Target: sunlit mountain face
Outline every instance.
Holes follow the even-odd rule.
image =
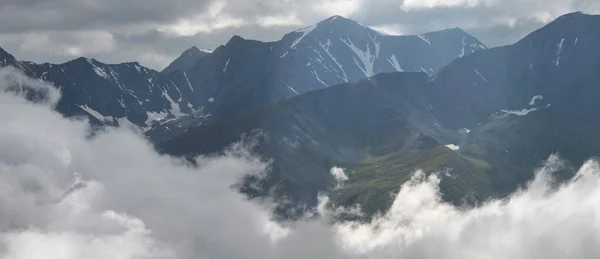
[[[511,45],[489,48],[462,29],[453,28],[416,35],[390,36],[338,15],[286,34],[278,41],[264,42],[235,36],[214,50],[191,47],[160,72],[134,62],[107,64],[84,56],[62,64],[24,62],[0,48],[0,149],[0,259],[52,259],[321,258],[594,258],[600,257],[600,161],[600,122],[593,111],[600,110],[600,51],[600,16],[578,12],[563,15]]]

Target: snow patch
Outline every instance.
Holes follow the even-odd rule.
[[[387,58],[388,61],[396,71],[401,72],[405,71],[401,68],[401,67],[399,63],[397,58],[396,58],[395,54],[392,54],[391,57]]]
[[[466,39],[464,36],[462,40],[462,46],[463,44],[461,52],[458,57],[461,58],[465,56],[465,49],[466,45],[465,41]]]
[[[460,149],[460,147],[454,144],[448,144],[450,145],[445,145],[446,147],[450,149],[455,151]]]
[[[294,32],[303,34],[295,40],[294,41],[290,47],[290,49],[292,49],[298,45],[306,35],[307,35],[314,30],[317,26],[318,25],[312,25],[295,31]]]
[[[467,134],[471,132],[471,130],[467,128],[463,128],[463,129]]]
[[[362,64],[362,67],[357,59],[353,56],[355,63],[364,74],[366,77],[370,77],[374,76],[374,61],[378,58],[379,54],[380,48],[379,42],[375,41],[369,33],[370,40],[374,45],[375,49],[375,53],[371,53],[370,43],[368,41],[366,45],[366,50],[364,51],[359,48],[348,38],[344,39],[340,38],[340,40],[352,50],[359,59]]]
[[[476,69],[473,69],[476,74],[479,75],[480,78],[487,83],[488,83],[487,79]]]
[[[431,43],[425,36],[421,35],[417,35],[417,37],[418,37],[425,42],[430,46],[431,46]]]
[[[108,74],[104,71],[104,69],[95,65],[90,61],[88,59],[88,61],[92,66],[94,71],[97,75],[106,79],[110,79],[109,78]]]
[[[322,81],[316,71],[313,69],[312,71],[311,69],[311,73],[315,76],[315,80],[316,79],[322,84],[326,87],[328,87],[328,85],[323,81]]]
[[[183,72],[185,78],[188,85],[192,92],[194,92],[194,90],[192,86],[186,73],[187,72]]]
[[[558,66],[560,62],[560,57],[562,50],[563,45],[565,38],[562,38],[559,44],[558,43],[558,48],[556,54],[557,55],[556,66]]]
[[[202,48],[199,50],[206,53],[213,53],[213,50],[212,49]]]
[[[282,80],[281,82],[285,85],[293,92],[297,95],[299,95],[299,93],[293,88],[288,84],[286,83]]]
[[[329,48],[331,45],[332,44],[330,39],[327,39],[327,42],[324,44],[320,42],[319,41],[319,46],[323,49],[333,62],[337,65],[340,70],[342,78],[345,82],[349,82],[347,75],[343,67],[342,66],[329,51]]]
[[[179,95],[179,99],[176,101],[179,103],[182,101],[183,95],[179,89],[177,85],[175,85],[175,84],[171,79],[170,81],[171,85],[178,91]]]
[[[147,118],[145,122],[146,127],[145,128],[146,130],[150,128],[151,127],[153,122],[165,120],[164,119],[169,116],[168,112],[160,111],[162,112],[147,112]]]
[[[529,114],[529,113],[537,110],[537,108],[533,108],[531,109],[513,110],[500,110],[506,114],[504,115],[508,115],[510,114],[520,116],[525,116]]]
[[[105,116],[93,109],[87,106],[87,104],[85,105],[78,105],[78,107],[79,107],[86,112],[98,120],[102,122],[113,122],[113,117],[109,116]]]
[[[574,41],[574,46],[576,46],[578,41],[578,37],[576,37]]]
[[[212,97],[210,97],[208,100],[208,102],[212,103],[216,100]]]
[[[542,100],[543,98],[543,96],[541,95],[537,95],[533,97],[529,103],[529,105],[535,105],[536,100]]]
[[[136,64],[134,64],[134,67],[138,72],[139,73],[141,74],[142,72],[140,66],[139,66]]]
[[[162,94],[170,103],[171,107],[171,111],[170,109],[171,114],[175,116],[176,117],[180,117],[184,115],[186,115],[185,114],[181,112],[179,105],[179,104],[174,101],[166,91],[163,91]]]
[[[230,60],[229,58],[226,62],[224,67],[222,71],[225,72],[227,68],[230,61]]]
[[[116,118],[116,120],[118,124],[118,126],[123,128],[124,127],[131,129],[132,129],[137,132],[140,131],[145,131],[130,121],[125,117],[121,117],[123,118]]]

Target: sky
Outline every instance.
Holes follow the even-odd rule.
[[[278,40],[286,33],[310,24],[314,24],[333,15],[341,15],[390,34],[416,34],[448,28],[459,27],[479,38],[485,44],[492,47],[513,43],[527,34],[563,14],[576,11],[592,14],[600,13],[600,1],[594,0],[174,0],[170,1],[152,0],[0,0],[0,46],[20,60],[60,63],[82,56],[91,57],[107,63],[137,61],[150,68],[161,70],[184,51],[192,46],[213,49],[225,43],[234,35],[265,41]]]
[[[268,200],[248,200],[234,188],[245,175],[265,176],[269,168],[269,163],[247,151],[253,140],[243,141],[228,148],[220,155],[196,158],[197,168],[185,160],[158,154],[144,137],[126,128],[109,128],[90,137],[90,125],[86,118],[66,118],[53,109],[60,99],[59,90],[35,79],[28,78],[13,68],[2,68],[0,72],[0,109],[7,112],[0,113],[0,196],[0,259],[231,259],[238,258],[255,259],[300,258],[331,259],[439,259],[500,259],[504,258],[527,259],[600,258],[600,162],[595,160],[586,161],[572,180],[559,184],[551,177],[565,168],[566,163],[554,154],[550,156],[535,173],[536,177],[523,189],[502,200],[491,200],[476,207],[456,207],[442,201],[439,185],[441,177],[434,172],[416,171],[411,179],[401,186],[389,211],[368,222],[332,221],[337,212],[353,212],[352,208],[329,208],[327,196],[321,194],[319,205],[315,210],[307,211],[304,217],[294,222],[276,222],[271,219],[272,202]],[[343,184],[343,168],[332,168],[331,172]],[[40,94],[34,104],[23,97],[32,91]]]

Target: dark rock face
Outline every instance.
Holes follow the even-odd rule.
[[[95,123],[103,125],[125,125],[145,129],[149,129],[153,123],[190,114],[197,114],[197,108],[189,98],[191,89],[180,88],[168,77],[156,71],[140,66],[137,62],[117,64],[105,64],[93,59],[79,58],[63,64],[37,64],[30,62],[17,61],[9,55],[2,64],[6,66],[14,66],[30,76],[50,83],[61,89],[62,97],[56,109],[67,116],[87,116]]]
[[[210,126],[199,127],[161,146],[165,152],[179,154],[191,154],[217,152],[251,130],[262,129],[269,137],[256,151],[274,159],[274,178],[270,186],[279,184],[282,193],[313,203],[317,191],[331,190],[332,179],[328,170],[333,166],[345,167],[349,176],[348,185],[335,192],[340,204],[375,204],[368,208],[371,213],[388,205],[390,195],[417,169],[443,172],[442,188],[448,199],[459,204],[470,197],[480,201],[495,195],[504,195],[532,178],[532,170],[551,154],[558,153],[572,163],[558,177],[565,178],[586,159],[600,155],[600,120],[595,119],[595,111],[600,110],[600,73],[600,52],[596,50],[600,43],[600,16],[573,13],[561,17],[513,45],[481,51],[457,59],[434,75],[397,73],[379,75],[357,83],[345,84],[311,92],[265,108],[249,110],[243,114]],[[318,32],[318,26],[303,37],[309,40],[312,32]],[[458,151],[443,146],[455,143]],[[375,45],[368,36],[369,50]]]
[[[199,107],[203,107],[205,113],[212,115],[200,121],[186,118],[159,125],[148,132],[149,137],[159,142],[184,132],[189,127],[176,127],[183,125],[208,124],[237,115],[250,110],[268,106],[280,101],[311,91],[322,89],[338,84],[358,81],[379,73],[403,71],[433,73],[456,58],[487,48],[475,38],[459,29],[452,29],[415,36],[396,36],[384,35],[348,19],[335,16],[316,24],[287,34],[280,41],[264,43],[235,36],[225,45],[218,48],[211,54],[197,61],[195,65],[184,71],[176,71],[170,74],[177,85],[194,89],[199,97]]]
[[[0,54],[0,66],[11,66],[20,70],[29,76],[48,82],[61,89],[62,97],[56,109],[66,116],[88,116],[92,123],[99,125],[117,125],[134,127],[143,132],[149,130],[154,125],[158,125],[177,118],[188,119],[193,118],[197,126],[207,115],[198,104],[200,99],[188,85],[181,86],[176,84],[174,79],[167,75],[142,66],[136,62],[117,64],[105,64],[94,59],[80,58],[61,64],[36,64],[32,62],[19,61],[1,49]],[[176,128],[184,125],[175,125]]]
[[[195,47],[191,47],[191,48],[182,53],[179,57],[170,64],[164,69],[160,72],[167,74],[171,73],[175,71],[184,71],[192,67],[197,61],[211,53],[213,51],[204,49],[202,50]]]
[[[394,73],[379,75],[359,82],[339,85],[302,95],[266,108],[246,113],[221,122],[193,129],[162,146],[162,151],[176,155],[192,155],[220,152],[225,147],[239,140],[243,134],[251,134],[254,129],[260,129],[266,136],[257,147],[256,152],[273,160],[272,184],[278,184],[282,195],[287,195],[296,200],[314,202],[318,191],[327,189],[332,183],[328,171],[332,166],[352,164],[368,155],[379,154],[403,150],[418,150],[423,148],[425,138],[433,141],[435,146],[459,139],[459,134],[442,128],[429,111],[424,92],[428,77],[426,73]]]

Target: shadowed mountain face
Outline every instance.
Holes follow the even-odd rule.
[[[540,160],[556,152],[573,163],[577,167],[586,159],[600,155],[598,132],[600,125],[594,113],[600,109],[600,90],[599,86],[600,54],[595,48],[600,42],[600,16],[573,13],[563,16],[511,46],[495,49],[459,60],[442,72],[433,88],[439,106],[438,117],[446,125],[453,128],[473,127],[474,129],[464,141],[465,148],[462,152],[485,157],[506,169],[496,175],[495,183],[504,190],[510,190],[511,183],[520,182],[531,177],[530,169],[538,165]],[[465,75],[461,80],[452,73],[460,73]],[[461,99],[462,104],[451,100]],[[474,71],[469,78],[469,71]],[[451,91],[457,88],[461,91]]]
[[[195,47],[191,47],[191,48],[182,53],[179,57],[170,64],[163,70],[160,72],[167,74],[171,73],[175,71],[184,71],[193,66],[199,60],[212,52],[211,50],[203,49],[202,50]]]
[[[97,125],[124,125],[137,128],[155,142],[160,142],[178,135],[193,127],[209,124],[238,115],[249,110],[265,107],[305,92],[324,88],[339,83],[357,81],[381,72],[406,71],[420,71],[432,73],[453,59],[486,48],[478,40],[458,29],[435,32],[418,36],[393,36],[383,35],[348,19],[336,16],[320,23],[285,35],[281,41],[267,43],[234,37],[225,45],[220,47],[213,52],[192,47],[186,51],[161,73],[144,67],[135,62],[119,64],[105,64],[93,59],[79,58],[63,64],[41,64],[19,61],[4,50],[0,51],[0,66],[14,66],[31,76],[51,83],[61,88],[63,96],[57,109],[66,116],[87,116]]]
[[[13,66],[30,76],[50,83],[61,89],[62,98],[56,109],[66,116],[87,116],[97,125],[116,125],[129,126],[144,130],[149,129],[153,123],[187,115],[202,115],[199,108],[194,103],[190,88],[180,88],[168,77],[156,71],[143,67],[136,62],[117,64],[105,64],[93,59],[80,58],[61,64],[36,64],[32,62],[19,61],[9,54],[2,50],[0,54],[0,66]]]
[[[395,36],[382,34],[351,20],[338,16],[334,16],[317,24],[295,31],[284,36],[277,52],[279,56],[277,68],[278,75],[274,82],[280,88],[289,88],[289,94],[296,94],[319,89],[329,86],[342,83],[353,82],[385,72],[418,72],[433,73],[456,58],[470,54],[476,51],[486,49],[484,45],[472,36],[459,29],[452,29],[419,35]]]
[[[411,151],[426,149],[459,140],[459,134],[442,128],[432,115],[426,101],[425,88],[428,76],[424,73],[394,73],[392,74],[381,74],[363,81],[339,85],[322,90],[308,93],[270,107],[246,113],[218,123],[197,128],[186,133],[163,146],[163,151],[175,155],[193,155],[220,152],[226,146],[239,140],[240,136],[251,133],[253,129],[261,129],[267,138],[261,138],[256,151],[268,158],[273,159],[273,167],[272,184],[278,183],[281,193],[308,203],[316,201],[317,191],[328,189],[332,183],[328,171],[333,166],[350,165],[368,156],[400,151]]]
[[[390,205],[391,195],[419,167],[428,172],[441,172],[444,198],[457,204],[483,200],[492,196],[505,195],[531,178],[533,169],[551,154],[558,152],[577,167],[586,159],[600,155],[600,124],[593,114],[599,109],[600,53],[595,49],[600,43],[600,17],[575,13],[561,17],[513,45],[482,51],[457,59],[431,78],[424,74],[396,73],[379,75],[357,83],[340,85],[302,95],[267,108],[253,110],[229,120],[196,129],[165,144],[162,149],[169,153],[182,154],[215,152],[238,139],[240,134],[261,128],[269,138],[256,148],[258,152],[274,159],[274,170],[268,186],[279,185],[279,192],[312,204],[317,191],[331,190],[338,203],[346,205],[356,202],[362,204],[369,215]],[[349,179],[341,188],[334,189],[329,170],[332,166],[343,166]],[[568,164],[559,177],[570,177]]]
[[[336,15],[315,25],[292,32],[275,42],[263,42],[243,39],[236,35],[226,44],[212,51],[191,47],[161,72],[146,68],[135,62],[119,64],[105,64],[93,59],[79,58],[63,64],[39,64],[19,61],[4,50],[0,50],[0,66],[14,66],[31,76],[49,82],[62,89],[63,98],[57,109],[67,116],[87,116],[97,125],[124,125],[134,127],[145,133],[153,142],[161,142],[183,133],[190,128],[210,124],[239,115],[247,111],[268,106],[310,91],[322,89],[337,84],[358,81],[379,73],[401,71],[433,73],[454,59],[486,48],[481,42],[458,28],[415,36],[396,36],[384,35],[351,20]]]
[[[351,20],[335,16],[316,24],[287,34],[279,41],[266,43],[234,37],[225,45],[218,48],[211,54],[197,61],[195,65],[184,71],[176,71],[170,74],[177,85],[194,89],[204,98],[200,101],[204,112],[212,115],[199,123],[208,124],[238,115],[249,110],[265,107],[300,94],[325,88],[333,85],[361,80],[379,73],[400,71],[433,73],[454,59],[486,48],[483,44],[470,35],[459,29],[453,29],[416,36],[396,36],[384,35]],[[189,127],[177,127],[189,124],[196,125],[200,122],[183,118],[155,127],[147,134],[158,143],[173,136],[184,132]]]

